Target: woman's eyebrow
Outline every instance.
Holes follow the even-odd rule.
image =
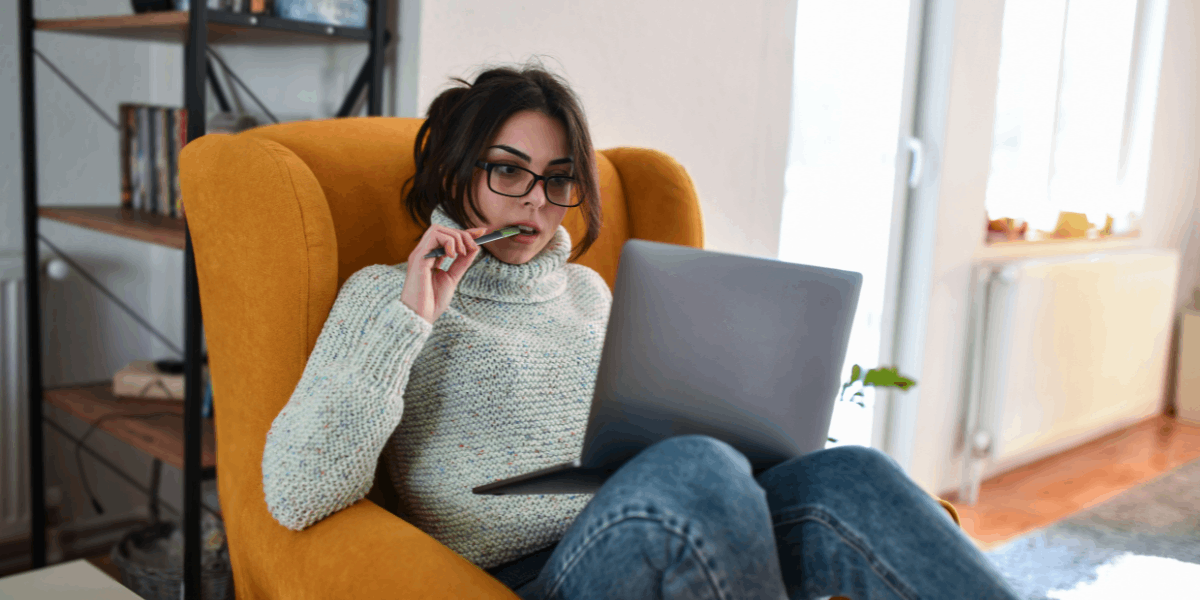
[[[499,149],[511,153],[526,162],[531,162],[531,158],[526,154],[516,149],[506,145],[494,145],[488,148],[491,149]],[[551,160],[548,164],[553,165],[569,163],[573,163],[573,158],[568,157]]]
[[[503,150],[510,153],[515,155],[520,158],[526,162],[531,162],[531,158],[526,154],[516,149],[506,145],[492,145],[489,149],[493,148]]]

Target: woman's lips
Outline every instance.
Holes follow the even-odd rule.
[[[508,239],[520,244],[534,244],[541,235],[537,233],[533,234],[526,234],[522,233],[517,235],[509,237]]]

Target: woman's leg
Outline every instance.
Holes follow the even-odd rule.
[[[1016,600],[1018,596],[940,505],[907,476],[892,458],[875,449],[859,446],[844,446],[811,453],[782,463],[757,476],[767,495],[787,595],[793,600],[842,595],[856,600],[897,599],[983,599]]]
[[[785,599],[765,494],[752,476],[748,459],[727,444],[705,436],[678,436],[653,444],[622,466],[600,489],[571,526],[536,579],[516,592],[526,600],[602,598],[644,599]]]

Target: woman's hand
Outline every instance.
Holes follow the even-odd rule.
[[[432,324],[444,313],[462,276],[479,254],[481,248],[473,241],[487,232],[486,228],[459,230],[434,224],[428,228],[408,258],[406,279],[400,300],[420,316]],[[445,257],[424,258],[428,253],[438,248],[445,248]],[[449,269],[444,271],[440,267],[443,260],[455,259]]]

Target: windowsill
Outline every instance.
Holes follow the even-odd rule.
[[[1083,254],[1139,247],[1144,245],[1139,235],[1135,233],[1130,235],[1113,236],[1097,239],[1050,239],[1038,241],[998,241],[985,244],[975,254],[976,260],[998,260],[1076,254]]]

